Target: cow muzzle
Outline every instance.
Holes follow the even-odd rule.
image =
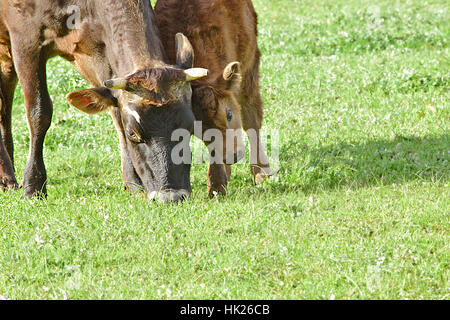
[[[154,191],[149,193],[148,196],[149,201],[156,201],[162,203],[179,203],[189,199],[190,196],[190,192],[186,190],[182,189],[183,190],[176,190],[170,189],[168,190]]]

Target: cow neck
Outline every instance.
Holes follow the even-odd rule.
[[[101,14],[100,18],[103,22],[104,31],[107,35],[106,44],[114,57],[115,62],[110,64],[115,76],[124,76],[143,69],[167,65],[168,60],[165,53],[159,34],[154,13],[149,1],[139,0],[125,0],[121,1],[113,0],[94,1],[98,5],[100,2],[101,10],[96,10]]]

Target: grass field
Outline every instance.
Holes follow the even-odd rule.
[[[374,1],[253,0],[260,17],[260,46],[262,50],[262,90],[266,112],[265,127],[280,130],[280,168],[277,176],[260,189],[252,186],[248,164],[235,165],[228,197],[209,201],[206,191],[206,163],[192,168],[193,198],[180,205],[151,205],[140,195],[131,196],[122,190],[118,141],[110,115],[87,116],[70,107],[63,98],[71,90],[88,86],[68,64],[58,59],[49,62],[49,87],[55,106],[54,120],[45,143],[45,159],[49,175],[47,201],[21,200],[19,191],[0,194],[0,296],[12,299],[197,299],[450,299],[450,49],[450,18],[448,0]],[[21,179],[27,155],[29,139],[21,91],[18,87],[14,110],[14,129],[17,175]]]

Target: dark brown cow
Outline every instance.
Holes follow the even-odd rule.
[[[176,143],[171,140],[172,132],[177,129],[192,130],[194,119],[191,104],[191,90],[189,81],[206,75],[206,70],[192,70],[192,48],[186,38],[181,35],[177,37],[176,65],[170,67],[161,43],[152,8],[147,0],[0,0],[0,59],[1,69],[0,122],[0,188],[18,188],[13,163],[13,145],[11,131],[11,112],[14,89],[19,79],[23,89],[31,138],[29,156],[23,178],[24,196],[46,196],[46,171],[43,159],[43,146],[45,135],[51,124],[53,107],[46,85],[46,60],[58,55],[70,61],[95,88],[74,91],[68,95],[69,102],[80,110],[91,114],[110,109],[120,138],[124,181],[126,187],[133,190],[144,188],[150,199],[157,198],[163,201],[178,201],[190,195],[190,164],[173,164],[171,153]]]
[[[203,122],[203,133],[210,129],[218,129],[225,135],[227,129],[237,129],[242,127],[249,135],[251,146],[251,170],[255,183],[262,183],[271,173],[268,159],[261,144],[260,131],[263,118],[262,101],[259,90],[259,75],[260,53],[257,44],[257,15],[250,0],[158,0],[155,7],[155,12],[163,43],[171,61],[176,61],[176,45],[173,39],[176,33],[181,32],[188,37],[194,47],[196,66],[208,66],[210,77],[193,82],[193,96],[192,103],[196,119]],[[208,178],[209,193],[212,197],[216,192],[225,193],[231,170],[230,166],[214,162],[210,167]],[[228,160],[224,163],[229,164],[240,159],[244,155],[240,135],[236,134],[232,150],[227,149],[223,154]],[[223,147],[227,146],[226,138]],[[229,152],[234,153],[230,158]]]

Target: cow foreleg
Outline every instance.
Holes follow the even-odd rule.
[[[16,39],[12,39],[12,50],[18,76],[22,86],[25,100],[26,111],[30,136],[30,145],[29,154],[22,183],[24,196],[31,198],[36,196],[41,197],[46,197],[47,193],[46,185],[47,183],[47,177],[46,170],[43,159],[43,145],[46,134],[51,124],[53,109],[52,102],[48,92],[46,80],[46,54],[37,45],[35,46],[27,40]]]
[[[264,150],[264,148],[261,142],[260,130],[250,129],[246,131],[248,135],[250,143],[250,161],[251,173],[253,177],[253,180],[256,185],[261,184],[269,177],[273,175],[272,171],[271,171],[268,158]]]
[[[262,100],[259,91],[254,88],[246,90],[252,93],[242,105],[242,115],[243,127],[249,137],[250,147],[250,159],[251,173],[255,184],[262,184],[266,178],[270,177],[273,174],[270,168],[269,161],[261,141],[260,131],[261,129],[263,117]]]
[[[127,151],[122,149],[122,170],[123,174],[122,176],[124,185],[124,189],[132,193],[140,192],[145,190],[144,186],[133,165]]]
[[[229,180],[229,176],[228,172],[232,173],[231,172],[231,167],[221,164],[210,164],[210,165],[207,177],[208,194],[210,198],[214,198],[216,196],[220,194],[225,196],[227,192],[226,188]],[[229,169],[226,168],[229,167]]]
[[[127,190],[132,193],[142,191],[144,190],[143,184],[136,171],[133,165],[127,149],[127,138],[126,138],[121,119],[120,110],[116,109],[111,111],[111,115],[113,119],[119,138],[121,151],[122,165],[122,177],[124,185],[124,190]]]

